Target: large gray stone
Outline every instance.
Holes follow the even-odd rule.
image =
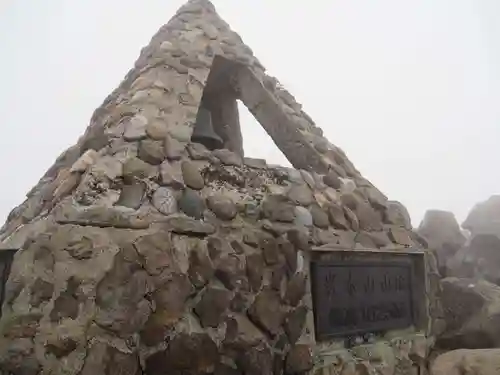
[[[485,201],[477,204],[473,208],[469,213],[462,225],[463,228],[469,230],[473,236],[477,234],[493,234],[500,237],[500,195],[493,195]]]
[[[204,201],[196,191],[189,189],[185,189],[181,197],[178,202],[178,205],[181,211],[187,215],[196,219],[202,219],[204,215],[204,211],[206,207]]]
[[[500,285],[500,238],[495,235],[489,234],[478,234],[473,237],[469,243],[456,252],[454,256],[447,260],[446,267],[446,275],[464,278],[481,278],[493,283]]]
[[[436,251],[437,258],[440,270],[444,275],[446,272],[446,264],[465,243],[466,240],[462,233],[453,213],[445,211],[435,210],[428,210],[425,215],[417,231],[419,235],[425,238],[430,248]]]
[[[201,298],[201,299],[195,307],[195,311],[198,316],[203,327],[217,327],[222,322],[224,313],[229,307],[232,296],[232,293],[225,289],[212,287],[205,290]]]
[[[160,212],[165,215],[170,215],[177,212],[177,201],[172,190],[166,187],[159,187],[154,193],[152,197],[152,202],[154,207]]]
[[[448,350],[460,348],[485,348],[498,347],[500,343],[500,287],[482,280],[450,278],[446,278],[441,281],[441,301],[447,330],[437,339],[437,345]]]
[[[251,320],[257,325],[272,335],[274,335],[278,333],[284,317],[281,309],[280,298],[279,294],[270,290],[265,290],[258,294],[252,307],[250,308],[249,313]]]
[[[144,183],[140,181],[136,181],[129,184],[123,184],[121,192],[118,201],[114,204],[117,206],[121,206],[131,208],[135,210],[140,207],[144,197],[146,191],[146,187]]]
[[[478,349],[474,350],[466,349],[459,349],[439,355],[430,365],[430,375],[495,375],[499,374],[500,364],[500,349]]]
[[[207,235],[215,233],[215,227],[208,223],[203,222],[203,221],[183,216],[175,216],[167,219],[165,223],[166,223],[166,228],[170,230],[175,233],[183,234],[200,235]]]
[[[217,346],[207,334],[198,333],[188,334],[184,333],[176,336],[170,341],[167,349],[156,353],[147,359],[146,364],[146,373],[152,375],[162,375],[170,373],[203,374],[213,372],[217,363],[219,362],[219,355]]]
[[[160,165],[165,158],[165,152],[163,142],[159,141],[149,140],[151,139],[145,139],[140,142],[138,152],[138,157],[144,161],[148,163],[154,165]]]
[[[205,186],[204,180],[200,172],[198,166],[194,163],[189,161],[185,161],[181,164],[183,179],[186,185],[192,189],[197,190],[201,190]]]
[[[230,197],[225,196],[221,194],[215,194],[207,197],[207,204],[208,208],[216,214],[216,216],[222,220],[231,220],[235,218],[237,214],[237,209],[236,205]]]

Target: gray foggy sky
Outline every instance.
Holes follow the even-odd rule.
[[[297,99],[334,144],[341,147],[359,170],[391,199],[401,200],[410,211],[414,225],[418,225],[426,208],[453,210],[460,222],[474,204],[500,191],[500,152],[497,145],[500,140],[500,6],[499,0],[424,0],[412,1],[390,0],[310,0],[306,2],[295,0],[213,0],[219,13],[245,41],[268,69]],[[119,83],[157,29],[167,22],[184,0],[131,0],[63,0],[25,1],[3,0],[0,4],[0,39],[2,83],[0,89],[1,146],[0,151],[0,221],[16,205],[22,202],[25,194],[51,165],[63,150],[73,144],[84,131],[94,110]],[[248,113],[241,112],[246,156],[267,158],[268,162],[284,164],[285,159],[262,129]]]

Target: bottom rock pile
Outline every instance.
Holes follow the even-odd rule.
[[[485,202],[475,206],[461,227],[471,233],[467,239],[452,213],[433,210],[428,212],[419,229],[419,234],[423,236],[437,256],[442,278],[440,284],[440,302],[444,324],[444,329],[436,340],[433,358],[430,360],[429,371],[431,375],[500,375],[500,231],[498,227],[500,216],[498,208],[499,197],[493,197]]]

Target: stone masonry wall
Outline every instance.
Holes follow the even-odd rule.
[[[376,248],[390,250],[419,246],[415,234],[386,198],[358,173],[342,151],[328,142],[291,96],[272,80],[251,52],[205,0],[191,0],[155,35],[123,82],[93,115],[89,127],[75,145],[63,153],[27,196],[26,201],[12,211],[0,233],[1,248],[20,248],[15,256],[0,319],[0,368],[13,374],[241,374],[303,373],[317,367],[316,347],[311,332],[307,258],[311,246],[333,244],[350,249]],[[263,160],[244,158],[228,150],[207,151],[202,145],[190,143],[192,128],[213,59],[217,54],[246,66],[237,76],[242,99],[272,135],[297,170],[267,165]],[[394,361],[383,374],[401,374],[400,360],[418,361],[426,356],[413,339],[404,351],[385,338],[374,348],[383,354],[354,353],[336,360],[345,375],[374,371],[389,352]],[[280,117],[279,126],[272,128],[269,113]],[[301,146],[303,153],[292,153],[292,144]]]

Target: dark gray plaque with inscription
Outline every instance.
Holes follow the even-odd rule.
[[[409,327],[414,321],[412,289],[413,291],[412,265],[410,260],[388,260],[381,261],[362,261],[356,260],[328,262],[316,261],[311,262],[312,284],[312,292],[315,318],[316,336],[319,340],[334,336],[346,336],[371,332],[378,332]]]

